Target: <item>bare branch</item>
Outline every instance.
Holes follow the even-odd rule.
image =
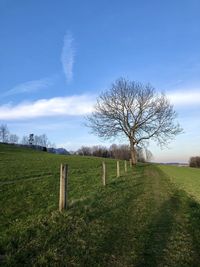
[[[107,138],[116,137],[120,135],[124,135],[129,139],[131,147],[134,149],[135,145],[150,139],[156,140],[158,144],[162,146],[165,145],[178,134],[182,132],[180,125],[176,122],[175,122],[177,115],[169,101],[164,94],[158,94],[150,84],[144,85],[140,83],[121,78],[113,83],[110,89],[100,94],[94,109],[95,110],[88,118],[88,126],[93,130],[91,131],[101,137]]]

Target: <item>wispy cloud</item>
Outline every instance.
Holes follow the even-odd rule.
[[[63,68],[63,70],[67,80],[67,82],[69,82],[71,81],[73,77],[73,73],[74,57],[74,44],[73,46],[74,40],[71,34],[69,33],[67,33],[64,37],[64,42],[61,55],[61,61]]]
[[[92,112],[94,102],[96,97],[87,95],[74,95],[76,96],[62,97],[57,97],[49,99],[41,99],[34,102],[28,103],[21,103],[17,105],[13,105],[9,104],[0,106],[0,120],[21,120],[26,119],[43,117],[62,116],[68,116],[66,115],[74,116],[78,116],[87,114]]]
[[[52,86],[52,79],[48,78],[43,78],[45,79],[34,80],[25,82],[17,85],[5,92],[0,96],[3,97],[19,94],[26,93],[31,93],[39,90],[42,89],[49,87],[51,84]]]
[[[187,90],[177,91],[171,92],[167,94],[168,97],[174,105],[183,105],[187,106],[196,105],[200,105],[200,89],[189,89],[186,91]]]
[[[5,104],[0,106],[0,120],[24,120],[34,118],[46,117],[65,116],[80,116],[91,113],[94,105],[96,101],[96,95],[90,95],[85,94],[81,95],[77,95],[61,97],[56,97],[48,99],[40,99],[36,101],[32,102],[22,102],[16,105],[10,104]],[[200,91],[188,91],[186,92],[181,92],[179,91],[168,93],[167,96],[171,101],[175,105],[181,105],[185,107],[189,106],[200,105]]]

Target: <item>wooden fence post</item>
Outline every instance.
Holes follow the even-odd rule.
[[[124,167],[126,173],[127,171],[127,161],[125,160],[124,163]]]
[[[119,161],[117,161],[117,177],[120,177],[120,168]]]
[[[106,184],[106,167],[105,162],[102,162],[102,182],[105,187]]]
[[[130,158],[129,162],[130,164],[130,169],[132,166],[132,160]]]
[[[67,195],[68,179],[68,165],[62,164],[61,163],[60,170],[60,188],[59,205],[59,211],[61,211],[67,208],[67,201],[68,193]]]

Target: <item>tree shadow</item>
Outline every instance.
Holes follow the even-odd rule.
[[[141,267],[146,266],[144,267],[152,266],[158,266],[162,259],[164,251],[174,224],[174,219],[175,215],[179,212],[180,206],[181,205],[179,197],[175,194],[168,199],[168,200],[163,203],[156,214],[152,218],[151,223],[147,227],[147,228],[143,234],[143,249],[139,257],[139,261],[136,266]]]
[[[166,266],[193,266],[200,266],[200,204],[190,197],[183,190],[173,190],[166,201],[163,202],[159,208],[152,213],[149,218],[143,218],[148,220],[147,224],[140,227],[137,221],[137,213],[133,210],[137,208],[137,201],[143,193],[144,187],[140,177],[139,176],[131,187],[125,181],[121,180],[111,182],[107,189],[103,190],[95,197],[95,201],[88,203],[90,207],[85,216],[88,226],[88,233],[83,237],[87,242],[87,256],[82,257],[83,266],[90,266],[95,263],[98,266],[128,266],[147,267]],[[181,245],[175,241],[174,250],[172,253],[172,257],[171,261],[173,265],[168,262],[169,258],[165,255],[169,245],[170,237],[177,238],[175,234],[185,234],[185,231],[190,237],[192,243],[185,247],[184,241]],[[105,200],[107,194],[106,190],[110,190],[110,194],[113,194],[113,201],[109,202]],[[186,218],[190,221],[184,225],[184,221],[180,222],[183,229],[179,229],[179,218]],[[187,252],[184,256],[184,249],[192,250],[187,260]],[[119,198],[118,191],[124,196]],[[178,232],[183,230],[183,233]],[[94,234],[95,230],[97,234]]]
[[[200,204],[195,200],[191,197],[188,197],[184,191],[183,193],[185,197],[186,201],[186,203],[187,213],[189,221],[189,229],[191,237],[192,237],[194,253],[194,262],[193,266],[200,266]]]
[[[183,190],[176,190],[170,198],[162,204],[157,213],[152,218],[151,223],[147,227],[142,238],[143,240],[143,248],[137,262],[134,266],[141,267],[167,266],[186,267],[200,267],[200,204],[191,197]],[[166,255],[167,251],[169,255]]]

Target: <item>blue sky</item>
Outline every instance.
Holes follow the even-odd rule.
[[[70,150],[76,149],[82,145],[109,144],[90,134],[88,129],[84,127],[84,116],[91,112],[96,96],[116,79],[123,76],[127,78],[145,83],[150,82],[157,90],[166,92],[179,115],[178,119],[185,132],[179,136],[170,144],[168,149],[161,150],[154,143],[150,143],[150,148],[154,156],[154,161],[188,161],[189,157],[200,154],[200,30],[200,2],[196,0],[157,1],[139,0],[82,1],[24,0],[0,0],[0,123],[7,123],[10,131],[21,136],[31,133],[40,134],[46,133],[51,141]]]

